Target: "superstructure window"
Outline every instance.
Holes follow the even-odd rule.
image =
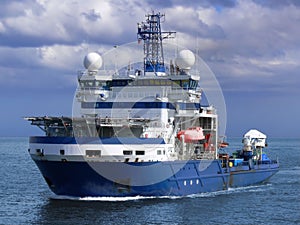
[[[93,80],[80,80],[79,83],[82,89],[83,88],[101,88],[105,90],[109,90],[110,88],[110,83],[105,82],[107,81]]]
[[[132,155],[134,153],[130,150],[123,150],[123,155]]]
[[[165,155],[165,150],[163,149],[157,149],[157,155]]]
[[[100,157],[101,155],[101,151],[99,150],[86,150],[86,156],[89,157]]]
[[[138,150],[137,152],[136,150],[136,155],[145,155],[145,151]]]
[[[61,149],[60,151],[60,155],[65,155],[65,150]]]

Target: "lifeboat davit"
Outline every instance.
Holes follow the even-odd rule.
[[[203,129],[200,127],[191,127],[193,128],[189,128],[186,130],[182,130],[177,133],[177,138],[181,141],[183,141],[183,138],[185,143],[194,143],[205,139],[205,137],[203,133]]]
[[[219,142],[219,147],[221,148],[225,148],[229,146],[229,143],[225,142],[221,142],[220,144]]]

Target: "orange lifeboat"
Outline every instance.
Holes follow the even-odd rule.
[[[185,143],[194,143],[205,139],[205,137],[203,133],[203,129],[200,127],[191,127],[186,130],[182,130],[177,133],[177,138],[181,141],[183,141],[183,138]]]

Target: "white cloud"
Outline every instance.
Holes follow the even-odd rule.
[[[36,49],[36,56],[41,65],[45,67],[50,67],[54,69],[59,69],[65,71],[72,71],[76,72],[76,68],[80,68],[82,64],[80,60],[83,59],[85,53],[86,55],[86,50],[84,45],[72,46],[54,45],[52,46],[46,46],[40,47]]]
[[[5,28],[2,22],[0,20],[0,33],[4,33],[6,29]]]
[[[210,2],[206,2],[204,7],[194,2],[182,3],[171,1],[158,11],[166,14],[166,21],[162,25],[165,30],[177,30],[178,43],[189,48],[194,51],[198,52],[201,58],[208,62],[214,72],[222,79],[256,76],[262,77],[281,76],[280,71],[293,70],[299,66],[299,60],[300,45],[299,40],[300,32],[299,28],[300,9],[293,5],[283,5],[279,8],[272,8],[257,4],[252,1],[240,0],[228,7],[222,7],[218,9]],[[0,18],[0,33],[3,38],[1,42],[0,54],[5,55],[4,59],[0,59],[0,66],[8,67],[8,58],[13,59],[19,65],[50,69],[63,72],[75,70],[82,67],[82,58],[89,51],[94,51],[100,49],[102,53],[113,46],[135,41],[136,35],[136,23],[145,20],[144,13],[151,12],[152,2],[128,1],[101,1],[85,0],[84,3],[80,1],[37,0],[31,1],[8,2],[2,7],[6,10]],[[11,46],[8,51],[6,46]]]
[[[296,76],[287,76],[287,74],[295,74],[300,66],[299,56],[300,48],[300,44],[299,40],[300,32],[299,28],[300,9],[292,5],[287,5],[280,8],[270,8],[255,4],[251,1],[240,0],[235,8],[227,8],[219,12],[210,8],[202,9],[198,9],[200,17],[204,23],[210,25],[217,24],[224,30],[225,38],[220,40],[210,39],[199,39],[199,45],[203,46],[200,53],[209,63],[212,69],[218,76],[225,90],[233,90],[244,89],[251,90],[262,89],[266,91],[273,90],[278,84],[278,80],[293,80],[288,84],[295,86],[300,84],[300,80],[295,78]],[[244,83],[237,83],[240,79]],[[285,90],[290,91],[292,87]],[[247,79],[252,81],[247,83]],[[264,88],[260,88],[263,84]]]
[[[48,1],[40,1],[19,3],[13,7],[18,7],[19,14],[15,15],[11,12],[12,16],[8,15],[0,20],[7,28],[5,33],[7,37],[2,44],[17,46],[32,46],[36,45],[36,38],[40,42],[51,44],[66,44],[75,45],[85,40],[95,43],[95,42],[108,43],[120,41],[128,36],[128,31],[135,31],[136,21],[137,17],[144,18],[144,10],[140,10],[142,6],[136,6],[135,3],[120,1],[100,1],[86,0],[84,3],[80,1],[60,1],[56,0]],[[16,35],[23,38],[18,40],[14,39]],[[132,35],[132,39],[136,35]]]

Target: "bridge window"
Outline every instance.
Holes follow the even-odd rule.
[[[196,89],[198,85],[198,81],[190,79],[189,82],[189,88],[192,89]]]
[[[189,81],[187,80],[182,80],[182,85],[180,85],[184,88],[182,89],[188,89],[189,85]]]

